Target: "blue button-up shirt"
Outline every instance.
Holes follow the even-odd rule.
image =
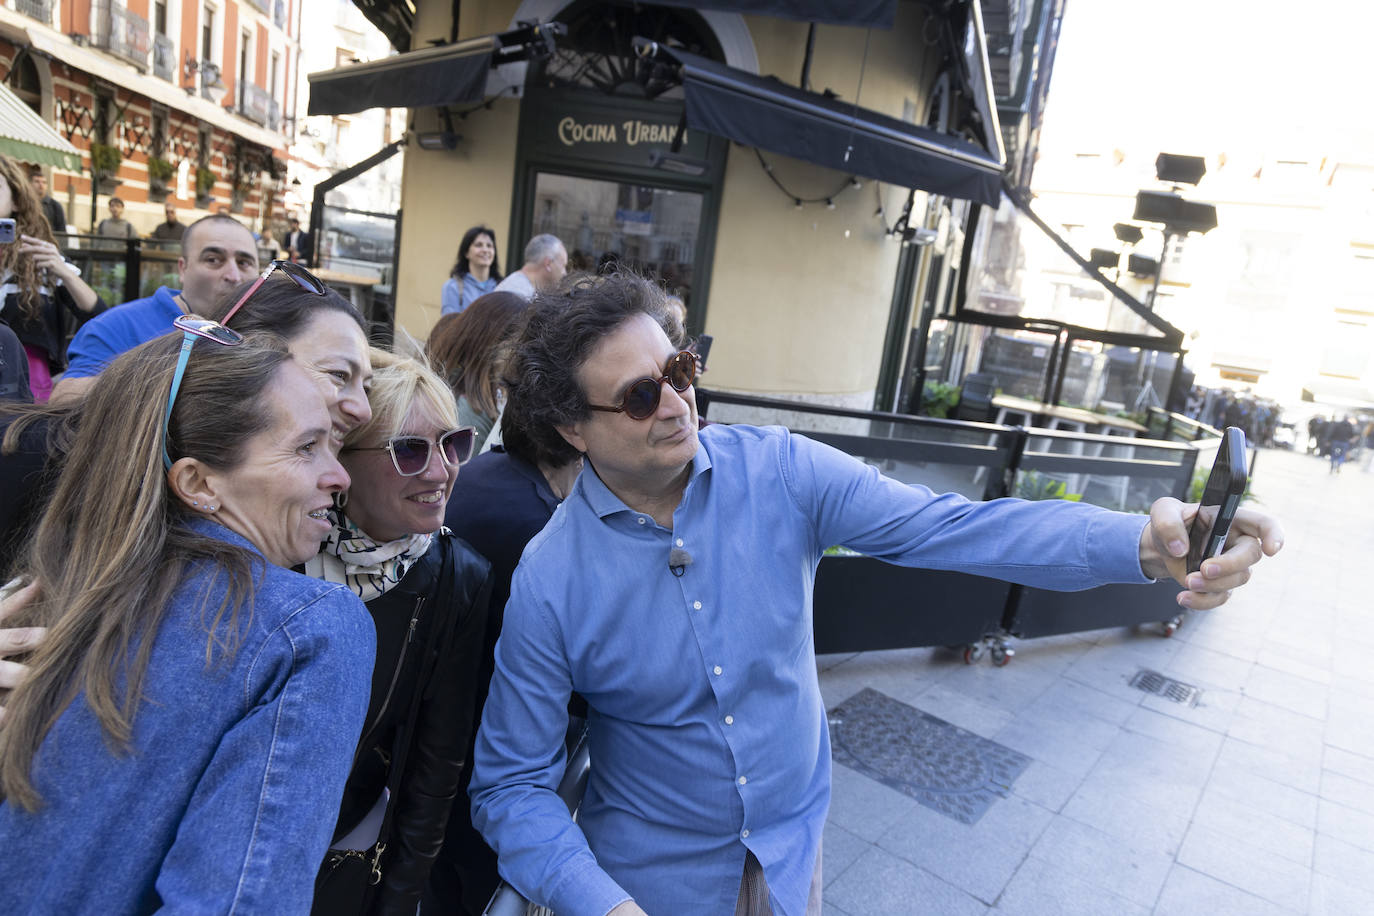
[[[803,914],[829,802],[830,746],[814,658],[811,609],[814,573],[825,548],[837,544],[902,565],[956,570],[1050,588],[1080,589],[1108,582],[1143,582],[1138,547],[1145,519],[1069,502],[971,501],[894,481],[841,452],[778,428],[708,426],[669,531],[622,503],[589,468],[542,532],[530,542],[515,575],[476,751],[472,785],[474,822],[500,855],[500,871],[519,891],[567,916],[600,916],[630,896],[650,914],[717,914],[733,912],[747,847],[762,864],[776,914]],[[591,776],[577,825],[553,791],[561,774],[567,698],[575,689],[591,704]],[[679,578],[668,566],[674,547],[691,555]]]

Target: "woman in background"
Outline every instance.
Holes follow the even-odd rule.
[[[508,292],[494,292],[481,297],[463,314],[442,317],[432,331],[426,346],[428,360],[446,380],[456,397],[460,424],[473,426],[477,432],[475,448],[480,451],[500,412],[503,399],[501,373],[509,343],[518,329],[528,303],[522,296]]]
[[[493,291],[502,278],[498,261],[494,231],[484,226],[476,226],[469,229],[462,238],[455,263],[441,293],[441,315],[460,313],[468,308],[477,298]]]
[[[47,402],[52,390],[52,376],[66,367],[66,342],[59,305],[82,322],[106,309],[103,300],[81,277],[76,267],[64,258],[25,172],[11,159],[0,154],[0,218],[15,219],[15,240],[0,245],[0,323],[8,324],[21,341],[27,357],[30,389],[36,402]]]

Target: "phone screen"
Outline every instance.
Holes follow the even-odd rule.
[[[1197,571],[1204,560],[1220,553],[1224,547],[1229,528],[1244,492],[1246,475],[1243,432],[1228,429],[1204,488],[1198,511],[1191,524],[1188,563],[1189,572]],[[1235,466],[1238,453],[1240,466]]]
[[[16,221],[11,218],[0,218],[0,243],[14,243],[16,235]]]

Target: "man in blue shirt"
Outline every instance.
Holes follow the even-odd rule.
[[[511,397],[527,405],[528,434],[545,437],[545,448],[585,453],[587,466],[545,529],[530,542],[515,574],[478,741],[471,789],[474,822],[499,855],[501,872],[519,891],[563,915],[820,914],[820,846],[830,792],[830,746],[814,660],[811,602],[814,572],[824,550],[835,543],[902,565],[958,570],[1065,590],[1172,575],[1188,587],[1179,600],[1189,608],[1212,608],[1249,577],[1248,568],[1282,544],[1274,521],[1243,509],[1227,552],[1190,577],[1185,569],[1187,521],[1197,509],[1167,498],[1156,503],[1148,519],[1068,502],[970,501],[895,482],[841,452],[778,428],[710,425],[698,433],[690,354],[680,358],[660,292],[635,277],[592,278],[535,302],[516,354]],[[562,769],[567,699],[573,689],[588,700],[592,771],[577,824],[554,792]]]
[[[183,288],[179,291],[160,286],[151,296],[131,301],[109,310],[82,325],[67,348],[68,368],[52,392],[53,402],[79,399],[105,366],[118,355],[171,330],[173,320],[183,313],[203,313],[222,297],[248,279],[258,270],[257,246],[249,230],[230,216],[210,215],[188,226],[182,237],[182,252],[177,264]]]

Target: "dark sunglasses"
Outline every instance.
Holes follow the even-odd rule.
[[[431,459],[431,446],[437,444],[442,459],[448,466],[456,466],[466,463],[471,457],[474,448],[475,432],[474,427],[462,427],[445,432],[434,442],[425,437],[413,435],[391,437],[383,447],[349,447],[344,451],[367,451],[384,450],[389,452],[395,469],[400,476],[406,477],[420,475],[428,466]]]
[[[183,341],[168,397],[162,434],[162,455],[165,469],[170,470],[172,463],[167,447],[171,412],[188,364],[190,355],[196,341],[203,338],[225,346],[237,346],[243,343],[244,336],[220,323],[194,315],[182,315],[174,319],[173,326],[184,333]]]
[[[220,323],[225,326],[242,306],[251,298],[274,271],[280,270],[304,291],[323,296],[328,292],[324,282],[303,268],[292,262],[283,260],[272,260],[267,267],[224,316]]]
[[[660,403],[662,384],[667,381],[676,392],[685,392],[692,384],[697,374],[697,363],[695,355],[684,349],[669,359],[664,368],[664,375],[656,379],[648,377],[637,380],[628,387],[619,406],[588,405],[592,410],[610,412],[623,412],[635,420],[649,419],[656,412]]]

